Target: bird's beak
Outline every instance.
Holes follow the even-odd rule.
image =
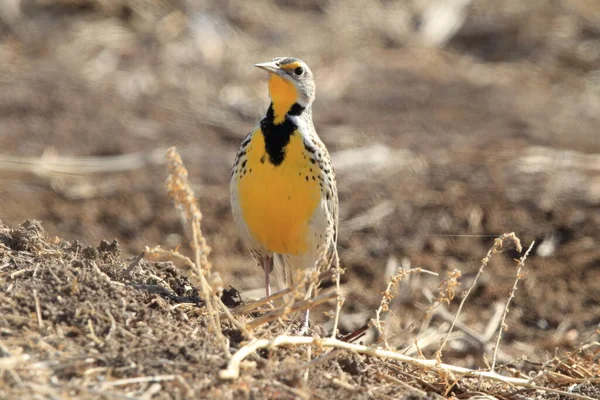
[[[255,66],[268,72],[271,73],[279,75],[282,71],[282,70],[276,62],[272,61],[268,62],[256,64],[255,65]]]

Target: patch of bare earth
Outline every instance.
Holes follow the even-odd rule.
[[[583,378],[580,374],[598,374],[598,347],[588,346],[544,364],[511,363],[502,367],[507,377],[531,374],[539,375],[534,384],[547,388],[538,391],[496,380],[460,377],[468,373],[453,373],[435,365],[425,368],[414,361],[404,363],[354,344],[343,342],[327,343],[325,339],[298,338],[315,341],[311,346],[290,342],[286,345],[250,352],[241,363],[241,375],[234,379],[230,374],[224,381],[228,360],[218,343],[204,304],[186,276],[170,262],[148,262],[140,257],[130,260],[122,260],[119,244],[103,241],[96,247],[48,236],[38,222],[28,221],[17,227],[0,226],[0,395],[4,398],[158,398],[340,398],[342,394],[356,398],[389,397],[396,398],[410,395],[416,398],[450,396],[464,397],[476,393],[488,393],[510,398],[518,393],[549,396],[565,390],[595,399],[600,391],[591,375]],[[224,319],[220,327],[233,353],[259,339],[245,338],[240,330]],[[277,341],[289,329],[275,321],[253,332],[261,337]],[[221,296],[230,308],[241,305],[234,292],[228,290]],[[260,315],[255,313],[238,318],[242,324]],[[356,350],[333,350],[336,346],[356,346]],[[303,379],[308,369],[310,378]]]

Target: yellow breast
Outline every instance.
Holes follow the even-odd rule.
[[[321,200],[320,181],[314,178],[317,172],[310,172],[315,169],[306,153],[301,135],[296,131],[291,135],[289,143],[285,148],[285,159],[277,167],[270,162],[265,149],[265,140],[260,128],[254,134],[246,150],[246,165],[238,170],[239,177],[237,182],[240,206],[244,220],[254,238],[271,252],[283,254],[302,255],[308,250],[308,224]]]

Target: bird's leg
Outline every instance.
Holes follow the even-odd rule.
[[[266,297],[269,297],[271,295],[270,278],[270,273],[272,269],[273,265],[273,258],[271,257],[264,257],[262,260],[262,265],[265,275],[265,283]]]
[[[309,321],[310,309],[306,309],[305,311],[304,320],[302,327],[298,333],[298,335],[303,336],[309,332]],[[313,284],[309,284],[307,288],[307,292],[305,296],[305,300],[307,300],[311,298],[313,291],[317,289],[315,288],[314,288]]]
[[[303,325],[300,331],[299,330],[299,335],[302,336],[308,333],[309,331],[309,319],[310,309],[307,309],[305,312],[305,316]]]
[[[265,283],[266,297],[268,297],[271,295],[270,278],[270,270],[269,272],[268,268],[264,268],[265,276]]]
[[[340,292],[340,277],[341,273],[340,268],[339,256],[336,249],[334,250],[333,265],[329,268],[335,268],[335,273],[336,295],[336,308],[332,330],[331,337],[332,339],[336,339],[337,335],[339,320],[341,309],[343,302]]]

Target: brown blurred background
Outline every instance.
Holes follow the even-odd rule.
[[[403,282],[390,324],[397,345],[410,344],[429,299],[449,271],[461,269],[463,289],[467,288],[494,238],[483,236],[515,231],[526,246],[536,241],[509,316],[503,349],[513,358],[524,354],[541,357],[558,346],[578,345],[600,322],[600,5],[594,0],[535,1],[493,0],[331,1],[73,0],[0,0],[0,220],[15,225],[26,219],[40,219],[49,234],[93,244],[115,237],[129,256],[155,244],[171,248],[187,242],[181,220],[165,194],[164,149],[175,145],[182,154],[204,213],[204,232],[213,247],[212,261],[228,283],[241,290],[262,288],[262,275],[243,248],[229,213],[229,169],[241,139],[261,117],[268,103],[266,76],[252,65],[279,56],[297,56],[308,63],[317,77],[317,96],[314,113],[317,130],[330,150],[337,171],[341,205],[340,250],[347,301],[341,326],[347,331],[363,324],[377,307],[387,276],[397,265],[428,268],[441,277],[414,277]],[[516,252],[512,248],[494,257],[472,295],[460,320],[483,335],[495,312],[495,306],[505,302],[514,280]],[[442,315],[435,315],[434,326],[447,324]]]

